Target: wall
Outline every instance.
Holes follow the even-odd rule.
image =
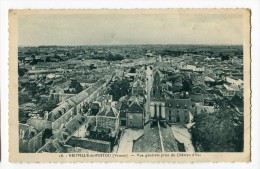
[[[43,133],[41,132],[39,133],[34,137],[28,141],[28,152],[35,152],[43,146],[42,143],[42,135]]]
[[[57,103],[62,102],[63,101],[75,95],[75,94],[60,93],[51,93],[51,94],[50,98],[54,100],[56,104]]]
[[[113,131],[118,128],[117,124],[119,124],[119,120],[118,118],[106,117],[101,116],[97,116],[97,125],[98,127],[102,127],[111,129],[111,131]]]
[[[69,121],[70,117],[72,117],[72,116],[74,112],[74,108],[72,108],[69,110],[64,114],[53,122],[52,123],[52,129],[54,130],[58,130],[60,129],[62,124],[64,124]]]
[[[166,107],[165,109],[166,113],[166,118],[167,122],[171,123],[175,123],[186,124],[189,122],[189,109],[179,109]],[[171,121],[169,121],[169,115],[170,113],[169,112],[171,111]],[[180,119],[178,123],[177,120],[177,116],[179,116],[179,120]]]
[[[73,136],[78,137],[84,138],[86,136],[87,128],[87,124],[84,125],[82,125],[77,131],[76,130]]]
[[[226,79],[226,81],[232,84],[234,84],[238,86],[239,84],[239,86],[243,84],[243,82],[240,78],[239,80],[233,79],[227,76]]]
[[[150,107],[150,111],[151,117],[155,117],[155,106],[153,105],[156,105],[157,111],[157,118],[159,118],[159,108],[161,104],[161,117],[164,118],[165,118],[165,103],[163,102],[151,102]]]
[[[51,128],[51,122],[49,121],[44,120],[46,119],[41,119],[31,118],[27,120],[28,124],[28,125],[33,126],[36,130],[40,131],[47,128]]]
[[[144,123],[143,114],[141,113],[127,113],[127,127],[134,128],[143,128]],[[130,118],[131,116],[132,118],[132,119]]]
[[[25,140],[19,139],[19,152],[21,153],[28,152],[28,140]]]

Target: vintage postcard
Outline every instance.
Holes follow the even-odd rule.
[[[9,17],[9,91],[9,161],[14,162],[250,162],[250,25],[250,10],[246,9],[149,9],[109,10],[9,10]]]

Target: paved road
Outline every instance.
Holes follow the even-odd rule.
[[[195,152],[195,150],[192,144],[191,137],[192,139],[191,135],[187,129],[188,128],[185,128],[179,125],[172,125],[171,128],[172,131],[174,136],[179,142],[184,144],[185,148],[185,151],[188,152]]]
[[[140,129],[142,130],[125,129],[121,140],[118,146],[118,150],[117,153],[132,153],[133,143],[133,141],[138,139],[139,138],[144,134],[144,130]]]

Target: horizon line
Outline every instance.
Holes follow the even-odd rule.
[[[153,46],[158,45],[162,45],[166,46],[169,45],[173,46],[176,45],[176,46],[180,45],[184,45],[188,46],[189,45],[200,46],[198,45],[203,46],[243,46],[243,44],[95,44],[79,45],[57,45],[51,44],[53,45],[18,45],[18,47],[40,47],[44,46],[43,47],[53,46],[62,47],[60,46],[65,47],[70,47],[87,46],[145,46],[149,45]]]

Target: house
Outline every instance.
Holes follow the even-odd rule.
[[[231,84],[235,85],[239,88],[243,87],[243,80],[233,77],[231,77],[227,76],[226,78],[226,82],[230,83]]]
[[[208,86],[214,86],[216,81],[213,77],[205,76],[204,79],[205,84]]]
[[[166,123],[173,124],[181,124],[186,126],[186,124],[190,123],[192,115],[195,111],[192,105],[192,100],[195,104],[196,103],[203,103],[203,98],[201,94],[197,94],[191,95],[192,99],[191,101],[190,96],[188,93],[182,94],[184,96],[180,97],[177,97],[169,95],[168,94],[166,98],[165,91],[163,91],[160,79],[160,74],[156,70],[154,77],[153,85],[151,90],[150,103],[150,112],[151,116],[150,123],[152,127],[154,125],[156,121],[160,121],[165,126],[167,126]]]
[[[216,94],[203,94],[204,102],[204,106],[213,106],[215,103],[215,101],[217,98]]]
[[[24,58],[24,63],[31,63],[33,61],[33,57],[29,56],[28,56]]]
[[[52,128],[55,132],[55,130],[59,130],[62,126],[64,124],[69,121],[72,117],[76,115],[75,110],[75,103],[70,100],[68,100],[64,102],[59,106],[54,109],[49,113],[48,112],[45,116],[45,119],[52,122]]]
[[[192,107],[192,103],[190,99],[167,99],[165,105],[165,114],[167,123],[174,124],[188,124],[190,121],[190,113],[193,114],[194,112],[193,108]]]
[[[90,103],[89,107],[91,112],[90,111],[90,115],[95,115],[99,112],[101,104],[97,102],[92,102],[94,103]]]
[[[119,101],[116,105],[116,109],[118,110],[119,114],[119,123],[121,124],[118,124],[122,127],[125,127],[126,126],[127,116],[126,118],[126,113],[128,110],[129,106],[128,101],[124,100],[123,101]]]
[[[133,83],[132,90],[132,95],[139,95],[143,96],[145,93],[145,88],[141,81],[138,79]]]
[[[107,103],[111,103],[113,101],[113,97],[114,96],[110,95],[106,94],[108,95],[102,95],[97,98],[95,102],[97,102],[101,104]]]
[[[32,126],[26,125],[28,124],[23,124],[19,123],[19,152],[28,153],[34,153],[43,146],[43,131],[39,131],[37,130]]]
[[[89,136],[89,138],[101,140],[108,140],[113,139],[117,136],[119,129],[119,114],[117,110],[113,106],[109,105],[103,105],[98,113],[95,117],[93,117],[92,123],[88,126]]]
[[[203,106],[203,108],[204,112],[209,113],[214,113],[216,110],[214,106]]]
[[[142,105],[143,104],[140,104],[137,98],[129,105],[129,107],[126,113],[126,117],[127,123],[126,121],[126,126],[130,128],[143,128],[144,126],[144,109]]]
[[[36,55],[35,57],[35,61],[40,62],[45,62],[46,60],[46,56],[42,55]]]
[[[195,86],[192,88],[192,91],[195,93],[203,94],[207,94],[208,92],[207,91],[208,87],[202,84],[200,84]]]
[[[189,97],[191,99],[192,103],[194,103],[196,105],[203,105],[204,103],[204,99],[202,94],[190,94]]]
[[[98,127],[102,127],[110,129],[112,131],[118,130],[117,129],[119,125],[119,114],[117,110],[113,107],[110,105],[104,105],[96,116],[96,126]]]

